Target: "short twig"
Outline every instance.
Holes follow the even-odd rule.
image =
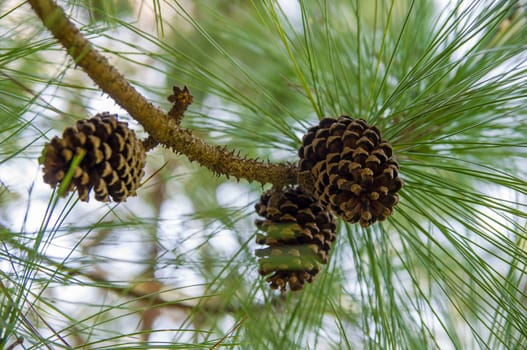
[[[173,118],[178,125],[180,124],[185,112],[190,104],[192,103],[193,97],[190,92],[187,86],[182,89],[177,86],[173,86],[173,94],[168,97],[168,101],[173,103],[173,107],[171,109],[168,113],[169,116]]]
[[[19,337],[11,344],[4,349],[7,350],[14,350],[17,345],[22,345],[24,341],[25,340],[21,337]]]
[[[208,349],[211,350],[215,349],[225,341],[227,337],[233,333],[246,321],[247,317],[248,316],[245,316],[236,324],[217,342],[211,347]]]

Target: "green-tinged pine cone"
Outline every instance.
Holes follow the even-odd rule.
[[[256,250],[256,254],[259,258],[259,273],[264,276],[268,276],[266,280],[274,290],[279,288],[283,293],[289,287],[292,291],[301,290],[306,282],[311,283],[320,270],[320,265],[327,263],[331,246],[336,236],[336,221],[332,214],[313,196],[300,187],[293,188],[289,187],[281,191],[272,189],[264,192],[255,207],[258,214],[266,219],[256,220],[256,224],[259,229],[256,240],[258,244],[267,245],[266,248]]]
[[[346,116],[342,116],[337,119],[329,118],[322,119],[318,125],[310,128],[303,139],[303,143],[299,150],[300,161],[299,165],[300,171],[310,173],[313,178],[313,193],[321,202],[346,221],[353,223],[360,222],[361,226],[366,227],[377,221],[382,221],[392,214],[394,206],[398,203],[399,198],[397,192],[403,187],[403,182],[399,177],[399,167],[392,155],[392,145],[381,138],[381,133],[377,127],[368,125],[366,121],[360,119],[356,120]]]
[[[146,154],[142,142],[138,140],[133,130],[129,129],[127,123],[119,121],[116,115],[105,112],[97,115],[92,118],[78,121],[74,127],[68,127],[64,130],[61,138],[55,137],[45,145],[41,159],[43,166],[44,182],[54,187],[62,183],[72,164],[73,159],[77,156],[83,157],[80,163],[73,171],[73,176],[64,194],[76,189],[81,200],[88,201],[90,190],[94,191],[96,200],[106,202],[111,198],[115,202],[125,201],[127,197],[136,195],[136,191],[144,174],[144,170]]]

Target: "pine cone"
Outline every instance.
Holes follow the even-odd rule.
[[[45,183],[55,187],[63,181],[71,166],[75,156],[83,156],[79,165],[74,169],[72,178],[65,193],[69,192],[76,188],[81,201],[88,201],[90,189],[94,188],[95,200],[107,202],[111,196],[113,201],[119,202],[124,201],[127,197],[136,195],[136,190],[144,173],[145,159],[146,155],[143,145],[137,138],[133,130],[129,129],[127,123],[118,121],[116,115],[106,112],[97,115],[90,119],[78,121],[74,127],[67,127],[63,132],[62,138],[55,136],[50,142],[45,145],[41,159],[44,174],[43,178]]]
[[[381,138],[381,133],[377,127],[368,125],[363,119],[355,120],[347,116],[342,116],[337,119],[327,118],[322,119],[318,125],[310,128],[303,139],[303,143],[299,150],[300,161],[299,166],[301,172],[309,172],[314,179],[313,193],[321,202],[346,221],[353,223],[360,221],[361,226],[366,227],[378,220],[383,222],[393,211],[393,207],[397,204],[399,199],[397,193],[402,187],[403,183],[399,176],[399,166],[392,156],[392,145]]]
[[[259,273],[264,276],[269,275],[266,280],[273,289],[279,289],[284,292],[287,286],[294,291],[302,289],[305,282],[311,283],[320,269],[320,264],[327,264],[331,244],[335,239],[336,221],[330,212],[325,209],[312,195],[306,192],[301,187],[287,188],[283,191],[271,190],[264,192],[255,207],[258,214],[266,220],[256,220],[256,224],[261,232],[257,234],[256,243],[269,246],[265,248],[256,250],[256,254],[259,258]]]

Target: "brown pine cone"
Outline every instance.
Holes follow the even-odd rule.
[[[290,289],[294,291],[302,289],[305,282],[311,283],[320,269],[320,264],[326,264],[332,243],[335,239],[336,221],[330,212],[325,209],[312,195],[306,192],[300,187],[292,188],[288,187],[282,191],[272,189],[264,192],[255,207],[258,214],[266,220],[256,220],[256,224],[260,231],[257,235],[256,242],[269,247],[256,250],[256,254],[259,258],[259,273],[264,276],[271,275],[265,279],[273,289],[279,289],[284,292],[289,284]]]
[[[93,187],[96,200],[106,202],[110,199],[117,202],[125,201],[127,197],[136,195],[136,191],[144,174],[144,170],[146,154],[141,141],[137,139],[133,130],[129,129],[127,123],[118,121],[116,115],[106,112],[97,115],[90,119],[78,121],[74,127],[67,127],[63,132],[62,138],[55,137],[45,145],[41,159],[44,174],[43,178],[45,183],[55,187],[64,181],[75,157],[82,157],[80,162],[72,173],[72,177],[64,194],[76,188],[80,199],[88,202],[90,192]]]
[[[394,206],[398,203],[399,198],[397,192],[402,188],[403,182],[399,177],[399,165],[393,158],[391,144],[381,138],[381,133],[377,127],[368,125],[366,121],[360,119],[356,120],[346,116],[342,116],[337,119],[329,118],[322,119],[318,125],[309,129],[303,139],[303,143],[299,150],[300,161],[299,165],[300,171],[308,172],[312,175],[314,182],[313,193],[321,202],[346,221],[353,223],[360,222],[361,226],[366,227],[378,220],[382,221],[392,214]]]

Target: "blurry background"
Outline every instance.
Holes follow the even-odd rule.
[[[367,229],[341,223],[330,263],[303,292],[283,294],[271,290],[257,271],[254,204],[266,186],[216,175],[161,146],[148,154],[146,176],[137,196],[121,204],[78,201],[76,194],[54,201],[53,190],[43,183],[38,158],[45,142],[76,121],[104,111],[116,113],[144,138],[142,128],[89,80],[44,28],[25,1],[6,0],[0,6],[0,344],[6,347],[20,339],[19,349],[52,348],[153,348],[330,349],[520,348],[527,346],[525,274],[525,191],[526,118],[525,11],[521,1],[428,1],[422,0],[330,1],[186,1],[66,0],[58,2],[83,33],[138,90],[166,111],[173,85],[187,85],[195,98],[182,123],[202,139],[262,160],[294,163],[303,133],[321,117],[345,114],[366,119],[379,127],[394,146],[405,184],[393,218]]]

